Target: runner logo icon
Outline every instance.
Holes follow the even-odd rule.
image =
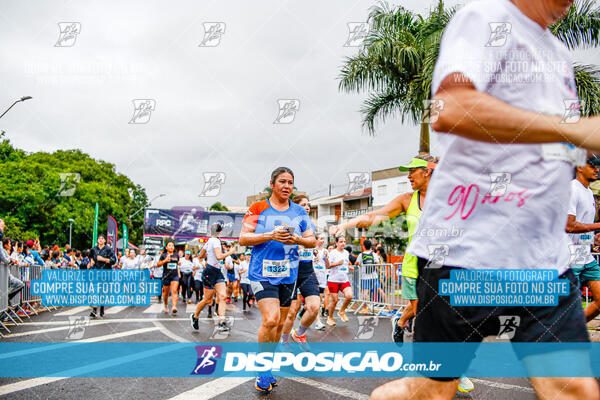
[[[277,117],[273,124],[288,124],[293,122],[295,118],[296,113],[299,109],[300,100],[296,99],[279,99],[278,102],[279,109]]]
[[[491,182],[490,190],[489,192],[491,196],[501,196],[505,195],[508,189],[508,185],[510,184],[512,175],[506,172],[497,172],[493,173],[489,173]]]
[[[207,22],[203,23],[204,31],[205,31],[203,39],[199,45],[199,47],[215,47],[219,45],[224,34],[226,29],[226,24],[223,22]]]
[[[375,329],[378,325],[378,317],[371,317],[360,316],[356,318],[358,319],[359,328],[354,338],[360,340],[367,340],[372,338],[374,334]]]
[[[151,115],[152,111],[154,111],[156,106],[156,101],[153,99],[136,99],[132,100],[134,105],[134,112],[129,124],[145,124],[149,122]]]
[[[75,44],[77,37],[81,30],[81,24],[78,22],[62,22],[58,23],[60,32],[58,40],[54,46],[57,47],[71,47]]]
[[[520,316],[499,316],[500,322],[500,329],[498,334],[497,339],[513,339],[516,333],[516,329],[520,324]]]
[[[449,253],[449,246],[445,244],[433,244],[428,246],[429,255],[428,260],[429,260],[426,265],[425,268],[435,269],[440,268],[444,265],[445,258]]]
[[[503,46],[506,42],[511,31],[512,27],[511,23],[507,22],[489,22],[490,30],[490,37],[488,41],[485,46],[488,47],[498,47]]]
[[[195,348],[198,354],[198,358],[196,366],[190,375],[208,375],[213,374],[216,368],[217,363],[217,359],[220,359],[222,355],[222,347],[217,345],[213,346],[196,346]]]
[[[212,340],[223,340],[228,338],[230,333],[230,330],[224,330],[221,328],[223,327],[218,324],[216,324],[213,329],[213,331],[209,338]],[[226,316],[224,322],[229,328],[230,329],[233,327],[234,322],[234,318],[230,316]]]
[[[422,123],[427,124],[431,124],[436,123],[439,118],[440,111],[444,110],[444,101],[441,99],[433,99],[429,100],[423,100],[423,104]]]
[[[579,99],[564,99],[565,110],[561,123],[577,123],[580,119],[580,113],[582,105]]]
[[[572,265],[583,265],[587,263],[587,259],[589,254],[589,245],[583,245],[569,244],[570,253],[570,257],[569,264]]]
[[[226,175],[224,172],[204,172],[203,174],[205,183],[202,191],[198,197],[212,197],[217,196],[220,192],[222,187],[225,183]]]
[[[79,173],[59,173],[60,181],[60,186],[57,195],[64,197],[69,197],[74,195],[77,187],[81,180],[81,177]]]
[[[84,335],[86,327],[89,326],[90,316],[69,316],[69,330],[65,338],[69,340],[75,340],[82,339]]]
[[[343,47],[360,47],[363,43],[368,33],[369,29],[369,24],[365,22],[351,22],[347,24],[349,33],[348,32],[348,37]]]
[[[353,193],[359,191],[363,191],[371,187],[371,178],[369,172],[347,172],[348,180],[348,186],[347,193]]]

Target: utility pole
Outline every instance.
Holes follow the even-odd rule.
[[[74,221],[72,218],[69,218],[69,247],[71,247],[72,231],[72,225]]]

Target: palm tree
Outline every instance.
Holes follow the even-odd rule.
[[[229,209],[224,205],[219,202],[215,202],[209,207],[209,211],[229,211]]]
[[[362,105],[363,127],[372,135],[375,131],[375,123],[399,114],[403,123],[407,120],[421,124],[419,153],[429,153],[429,125],[427,121],[433,71],[438,56],[441,37],[444,29],[457,8],[445,9],[443,0],[439,0],[437,6],[425,17],[400,7],[391,7],[384,1],[371,8],[368,18],[370,29],[361,48],[355,56],[346,58],[340,74],[339,89],[346,92],[368,92],[368,97]],[[571,49],[578,47],[595,47],[599,45],[600,29],[600,9],[594,6],[595,0],[576,0],[563,20],[550,27],[551,31]],[[596,66],[574,64],[578,94],[582,102],[582,112],[585,116],[600,113],[600,72]]]
[[[600,44],[600,7],[596,5],[596,0],[576,0],[562,20],[550,27],[551,32],[571,50],[578,48],[585,48],[598,47]],[[581,102],[581,113],[586,116],[595,115],[600,113],[600,71],[596,65],[585,65],[574,63],[574,68],[575,78],[578,96]]]

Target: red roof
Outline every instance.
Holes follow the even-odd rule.
[[[360,198],[370,197],[372,193],[372,189],[373,188],[370,187],[360,190],[347,194],[340,196],[345,200],[359,199]]]

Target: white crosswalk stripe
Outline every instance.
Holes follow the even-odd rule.
[[[0,396],[9,394],[23,390],[54,382],[68,378],[64,377],[41,377],[39,378],[25,379],[25,380],[5,385],[0,386]],[[106,341],[149,332],[160,330],[160,327],[150,327],[111,334],[74,341],[72,343],[81,342],[95,342]]]
[[[333,394],[357,400],[368,400],[370,396],[365,394],[356,392],[345,388],[332,385],[322,382],[307,378],[298,377],[288,378],[297,382],[314,387],[323,391],[327,391]]]
[[[207,400],[234,388],[249,381],[254,378],[242,377],[235,378],[225,377],[214,379],[208,382],[198,386],[188,391],[182,393],[167,400]]]
[[[77,314],[83,312],[90,312],[91,308],[87,306],[80,306],[78,307],[69,307],[67,310],[56,313],[55,316],[68,316]]]
[[[114,307],[109,307],[105,309],[105,314],[112,315],[110,314],[115,314],[128,308],[129,307],[123,306],[112,306]]]
[[[164,305],[161,303],[157,303],[153,304],[143,311],[143,313],[160,313],[163,311]]]
[[[56,313],[55,316],[69,316],[82,313],[89,313],[91,310],[91,308],[87,306],[80,306],[78,307],[69,307],[65,310]],[[161,303],[154,303],[144,309],[143,313],[149,313],[154,314],[163,313],[164,305]],[[117,314],[123,311],[128,309],[133,311],[133,307],[123,306],[113,306],[105,308],[105,315],[112,315]],[[195,312],[196,304],[185,304],[185,313],[187,314]],[[237,309],[229,309],[228,307],[228,312],[237,314],[239,313]]]
[[[187,304],[186,307],[186,312],[187,314],[194,313],[196,308],[196,304]]]

